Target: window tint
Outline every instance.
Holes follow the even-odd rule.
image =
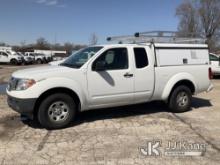
[[[127,69],[128,67],[128,56],[127,49],[125,48],[113,48],[115,49],[110,49],[105,52],[93,63],[92,70],[95,70],[96,63],[101,61],[105,63],[105,70],[114,70]]]
[[[134,48],[134,52],[136,65],[136,68],[143,68],[147,66],[148,65],[148,61],[147,54],[145,48]]]
[[[215,56],[210,54],[210,61],[219,61],[219,58]]]

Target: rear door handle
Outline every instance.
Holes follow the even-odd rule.
[[[133,77],[133,74],[127,73],[126,74],[125,72],[124,77],[127,78]]]

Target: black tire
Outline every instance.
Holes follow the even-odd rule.
[[[74,118],[76,114],[76,105],[73,99],[73,98],[66,94],[62,93],[58,93],[49,96],[41,102],[38,112],[38,119],[40,124],[44,127],[48,129],[58,129],[63,128],[68,126]],[[56,112],[57,108],[56,110],[57,102],[59,105],[59,102],[65,103],[67,113],[65,117],[61,116],[63,114],[60,112]],[[57,116],[58,117],[53,117],[53,116]],[[64,110],[62,111],[65,111],[65,109],[63,108]],[[63,110],[59,110],[57,111],[61,111]],[[57,120],[60,119],[61,121]]]
[[[42,64],[43,63],[41,59],[37,59],[36,62],[38,64]]]
[[[169,108],[172,112],[179,113],[189,111],[191,107],[192,98],[192,94],[190,89],[186,86],[182,85],[177,87],[172,91],[172,92],[169,98],[169,100],[168,104]]]
[[[10,64],[15,65],[19,64],[18,63],[16,59],[12,59],[10,62]]]

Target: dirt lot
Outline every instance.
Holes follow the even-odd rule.
[[[0,95],[0,164],[90,164],[94,165],[99,164],[122,164],[126,165],[135,164],[208,164],[220,164],[220,104],[219,100],[220,92],[220,80],[213,80],[215,89],[209,93],[201,94],[193,98],[193,107],[191,111],[184,113],[176,114],[167,112],[167,108],[161,103],[155,102],[146,104],[86,112],[80,114],[75,122],[68,128],[60,130],[50,131],[41,128],[37,123],[28,121],[22,121],[18,114],[12,111],[7,105],[5,95]],[[165,156],[164,152],[169,141],[184,141],[188,143],[204,144],[206,149],[201,156]],[[161,142],[159,148],[160,156],[146,156],[140,150],[140,148],[147,148],[147,141],[157,140]],[[3,73],[0,68],[0,76]],[[7,80],[7,76],[3,79]]]

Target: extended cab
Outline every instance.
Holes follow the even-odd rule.
[[[199,44],[162,44],[147,43],[143,44],[122,44],[94,46],[85,48],[71,56],[58,66],[46,66],[23,70],[13,73],[7,89],[9,107],[22,114],[36,117],[43,126],[47,128],[61,128],[67,126],[73,119],[77,112],[100,108],[104,108],[134,104],[148,102],[155,100],[160,100],[167,103],[171,111],[176,112],[182,112],[190,110],[192,96],[201,92],[209,91],[213,88],[210,79],[212,74],[209,64],[209,54],[207,45]]]

